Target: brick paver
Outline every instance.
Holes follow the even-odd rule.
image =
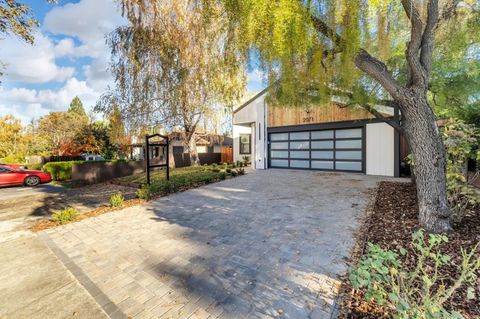
[[[336,277],[347,269],[343,261],[353,244],[352,233],[358,225],[358,218],[364,209],[368,198],[367,192],[381,179],[364,175],[282,170],[255,171],[247,175],[158,199],[148,205],[129,208],[46,231],[46,236],[99,288],[106,304],[116,306],[110,317],[155,318],[331,318],[335,308],[335,298],[339,283]]]

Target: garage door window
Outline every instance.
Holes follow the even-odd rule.
[[[274,133],[270,134],[270,166],[272,167],[326,170],[357,171],[362,171],[364,166],[363,143],[363,128],[349,128],[347,129],[338,129],[282,133]]]

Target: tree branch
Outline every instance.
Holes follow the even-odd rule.
[[[391,95],[394,99],[398,97],[402,88],[388,70],[385,64],[371,55],[365,49],[360,49],[355,56],[355,65],[361,70],[365,72],[370,76],[381,84]],[[335,47],[334,48],[335,52],[341,52],[344,48],[346,44],[344,39],[334,30],[328,26],[328,25],[315,15],[311,15],[311,17],[314,28],[332,41]]]
[[[438,24],[439,19],[439,15],[438,0],[431,0],[428,2],[427,17],[428,15],[426,27],[423,33],[421,47],[420,61],[425,71],[425,76],[427,80],[430,75],[432,62],[432,58],[434,43],[434,32]]]
[[[455,15],[457,7],[462,0],[451,0],[450,3],[445,5],[441,15],[440,14],[439,22],[447,21],[452,17]]]
[[[366,50],[360,49],[355,58],[355,65],[371,77],[381,84],[394,99],[398,99],[400,96],[400,94],[403,89],[393,77],[391,73],[388,70],[386,65],[382,62],[370,55]]]
[[[359,104],[359,106],[363,108],[373,115],[378,119],[388,124],[394,128],[394,129],[403,134],[404,133],[404,129],[403,128],[398,122],[393,119],[384,117],[381,113],[377,111],[374,107],[369,104]]]
[[[422,44],[423,30],[423,23],[420,15],[412,0],[401,0],[405,12],[411,23],[411,36],[405,54],[409,69],[409,77],[408,86],[421,86],[426,87],[426,79],[423,68],[418,57],[418,54]]]

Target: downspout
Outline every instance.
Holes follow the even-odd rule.
[[[263,127],[264,135],[263,133],[264,145],[264,157],[263,168],[266,169],[267,169],[267,157],[268,147],[267,142],[268,144],[267,131],[267,115],[266,98],[264,98],[263,105],[264,111],[263,116],[264,118]]]
[[[400,135],[399,130],[395,129],[394,130],[394,177],[400,177]],[[400,126],[400,118],[399,109],[398,105],[394,105],[394,122],[398,125]]]

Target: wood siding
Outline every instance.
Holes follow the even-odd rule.
[[[268,127],[274,127],[291,125],[314,124],[329,122],[347,121],[352,120],[369,119],[375,117],[367,111],[358,107],[342,107],[342,105],[334,103],[331,103],[326,105],[307,108],[301,107],[291,107],[269,106],[268,113]]]

